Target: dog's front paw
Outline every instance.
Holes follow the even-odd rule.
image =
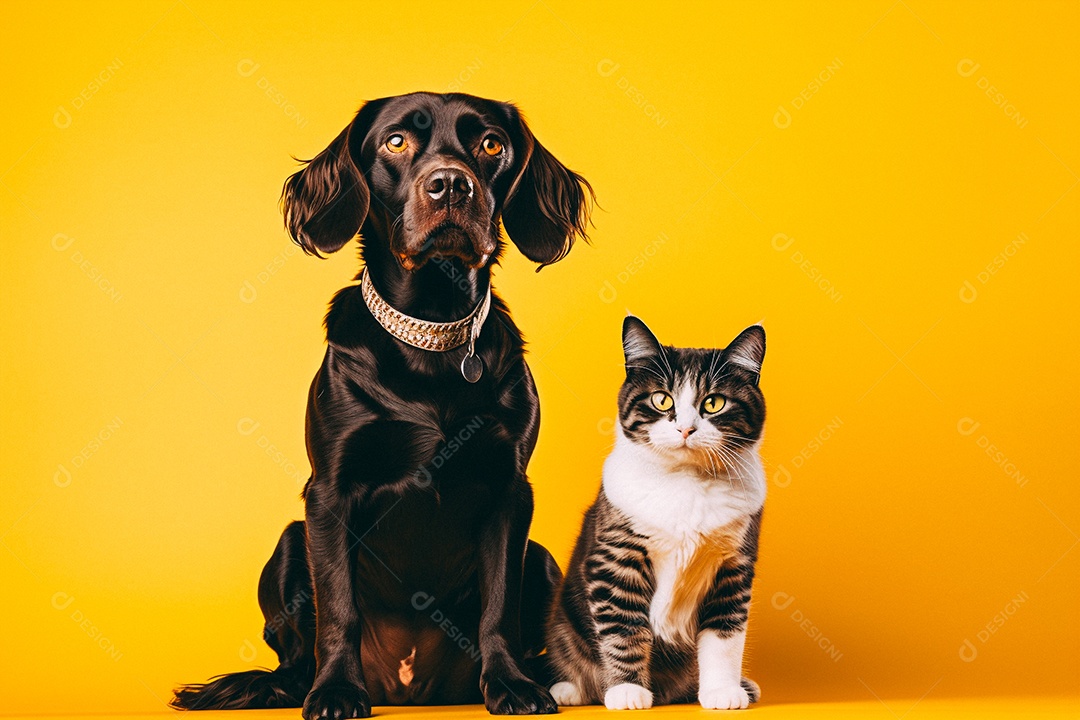
[[[371,713],[370,699],[366,690],[356,685],[343,681],[337,681],[312,689],[305,700],[302,713],[304,720],[346,720],[352,718],[368,718]]]
[[[699,702],[704,709],[746,709],[750,703],[750,699],[746,689],[739,684],[725,687],[709,689],[702,689],[699,693]]]
[[[547,689],[523,676],[501,678],[496,676],[483,679],[481,684],[487,710],[492,714],[501,715],[545,714],[558,713],[558,707]]]
[[[648,709],[652,707],[653,699],[652,694],[648,689],[633,683],[623,683],[611,687],[605,692],[604,702],[607,709],[612,710],[643,709]]]

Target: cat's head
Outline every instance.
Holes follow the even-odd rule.
[[[623,435],[632,442],[648,446],[661,455],[677,461],[721,463],[725,466],[738,465],[740,450],[753,445],[761,438],[765,417],[765,402],[758,383],[765,352],[765,331],[760,325],[751,326],[740,333],[725,349],[677,348],[663,345],[640,319],[629,315],[623,323],[623,344],[627,374],[619,395],[619,417]]]

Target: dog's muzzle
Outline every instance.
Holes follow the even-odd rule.
[[[443,164],[423,173],[413,187],[413,193],[407,211],[409,234],[395,251],[395,256],[406,270],[416,270],[434,256],[460,259],[465,266],[474,269],[485,266],[498,248],[490,226],[490,210],[479,188],[477,179],[465,167],[454,164]]]

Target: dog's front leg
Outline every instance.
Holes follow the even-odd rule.
[[[368,717],[372,710],[360,662],[361,618],[354,595],[354,558],[350,548],[353,543],[349,529],[350,513],[349,507],[332,488],[312,483],[306,498],[306,525],[309,561],[314,581],[316,613],[316,678],[303,706],[303,717],[308,720]]]
[[[493,714],[536,714],[557,712],[557,706],[547,690],[528,678],[521,670],[522,651],[521,642],[520,611],[523,565],[533,507],[532,490],[525,478],[521,477],[514,480],[506,490],[497,508],[493,510],[483,533],[480,556],[480,576],[482,611],[479,636],[482,661],[481,688],[488,711]]]

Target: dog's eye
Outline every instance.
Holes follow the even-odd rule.
[[[726,399],[720,395],[711,395],[704,399],[702,406],[703,411],[708,414],[714,414],[720,412],[724,407],[726,403]]]
[[[654,392],[650,398],[651,403],[658,411],[665,412],[671,409],[673,405],[673,400],[671,396],[664,392]]]
[[[400,153],[408,148],[408,143],[402,134],[394,134],[386,141],[386,148],[393,153]]]
[[[484,139],[482,143],[483,150],[490,156],[496,156],[502,153],[503,149],[502,143],[496,138],[492,136],[489,136]]]

